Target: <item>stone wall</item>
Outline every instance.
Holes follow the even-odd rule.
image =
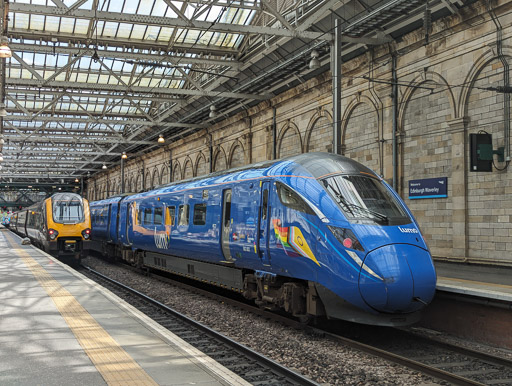
[[[343,64],[341,152],[372,168],[390,183],[393,175],[392,160],[393,125],[391,73],[392,55],[397,57],[398,93],[397,141],[398,145],[398,191],[416,216],[433,254],[439,257],[512,264],[512,198],[512,181],[507,164],[496,162],[492,173],[469,172],[469,134],[484,131],[493,135],[494,150],[505,144],[504,103],[506,95],[485,88],[504,84],[505,63],[512,63],[512,1],[494,1],[494,12],[502,26],[502,57],[499,56],[496,27],[484,2],[477,2],[456,14],[434,22],[429,44],[425,44],[423,29],[410,33],[391,45],[378,47]],[[169,182],[170,159],[172,158],[172,182],[208,173],[273,158],[273,122],[275,113],[277,158],[304,152],[332,150],[332,80],[329,71],[270,100],[173,144],[165,146],[140,160],[127,160],[125,171],[126,190],[138,191]],[[412,179],[448,177],[448,198],[408,200],[408,182]],[[98,199],[120,190],[120,167],[95,176],[88,181],[89,198]],[[213,151],[212,163],[210,167],[210,143]]]

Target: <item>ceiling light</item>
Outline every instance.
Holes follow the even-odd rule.
[[[74,182],[77,183],[79,182],[79,179],[77,178],[76,177]]]
[[[4,159],[2,154],[0,154],[0,161],[1,163]]]
[[[103,164],[102,167],[102,169],[107,169],[107,168],[106,164]]]
[[[158,142],[158,143],[163,144],[165,141],[164,137],[162,136],[164,135],[159,135]]]
[[[209,117],[212,118],[216,118],[218,115],[215,104],[210,106],[210,110]]]
[[[320,62],[318,59],[319,55],[320,56],[317,50],[312,50],[310,56],[311,54],[311,60],[309,63],[309,68],[313,70],[316,69],[320,68]]]
[[[7,37],[5,36],[1,36],[0,39],[0,58],[8,58],[12,57],[12,53],[11,50],[8,45],[9,41]]]
[[[5,104],[4,103],[0,103],[0,117],[5,117],[7,116],[7,112],[5,108]]]
[[[123,159],[127,159],[128,157],[126,154],[126,152],[123,152],[121,158]]]

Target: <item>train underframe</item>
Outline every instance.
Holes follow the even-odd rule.
[[[247,270],[225,265],[221,265],[145,251],[133,251],[129,249],[116,250],[108,249],[126,262],[134,266],[164,271],[213,285],[240,293],[247,299],[254,301],[259,307],[274,311],[284,311],[303,320],[307,320],[313,316],[325,316],[325,310],[314,283],[276,275],[268,272]]]

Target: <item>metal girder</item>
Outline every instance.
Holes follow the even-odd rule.
[[[214,23],[205,21],[193,20],[184,20],[177,18],[110,12],[80,9],[76,9],[68,11],[62,8],[30,4],[13,3],[9,5],[10,12],[20,12],[33,15],[54,16],[69,16],[81,19],[96,20],[102,20],[110,22],[129,23],[158,26],[163,27],[173,27],[188,28],[225,33],[250,34],[264,34],[274,36],[280,36],[293,37],[305,39],[331,41],[333,35],[310,31],[292,31],[285,29],[260,26],[231,24],[225,23]]]
[[[109,164],[109,162],[97,161],[89,161],[82,159],[77,159],[69,160],[63,159],[47,158],[39,157],[37,161],[48,161],[48,164],[73,164],[82,163],[86,161],[90,164],[96,164],[101,165],[105,163]],[[11,163],[18,164],[33,164],[35,160],[31,159],[20,159],[12,160],[6,159],[3,161],[7,164]]]
[[[90,151],[89,148],[84,149],[80,148],[74,148],[72,154],[83,157],[86,156],[121,156],[123,152],[118,152],[98,151]],[[30,152],[35,152],[34,155],[43,155],[62,156],[63,148],[58,149],[54,150],[27,149],[28,153],[23,154],[26,155],[33,154]],[[8,154],[15,154],[18,152],[15,151]]]
[[[139,141],[121,139],[116,137],[81,138],[69,138],[69,135],[65,136],[68,138],[60,138],[60,135],[45,136],[39,135],[33,138],[27,137],[21,137],[18,135],[4,135],[4,139],[11,141],[13,143],[23,142],[24,143],[51,143],[55,145],[58,144],[95,144],[99,145],[110,144],[115,140],[116,143],[121,144],[153,145],[155,141],[147,141],[137,140]]]
[[[62,123],[82,123],[87,122],[97,124],[104,124],[117,126],[120,125],[131,125],[152,126],[156,123],[141,120],[123,119],[114,120],[112,119],[87,119],[62,116],[38,116],[33,118],[29,116],[20,115],[20,116],[11,115],[11,116],[4,118],[4,121],[24,121],[47,122],[53,122],[57,120]],[[203,128],[207,126],[206,124],[194,124],[174,122],[165,122],[165,127],[172,127],[185,128],[189,127],[194,128]]]
[[[184,66],[195,64],[213,66],[227,67],[235,69],[240,69],[241,63],[232,59],[212,56],[210,59],[205,55],[202,57],[192,57],[184,55],[171,55],[163,53],[156,54],[149,52],[134,52],[127,48],[123,51],[115,51],[98,48],[97,53],[102,58],[125,60],[139,60],[147,62],[154,62],[169,63]],[[61,46],[53,46],[40,44],[26,43],[18,43],[12,42],[9,46],[13,52],[32,52],[44,54],[60,54],[72,56],[82,54],[84,51],[91,55],[95,52],[89,48],[91,42],[85,39],[81,43],[79,47]],[[8,34],[15,39],[28,38],[27,33],[23,33],[19,32],[19,37],[15,30],[10,30]],[[119,40],[113,38],[112,42],[105,42],[109,47],[119,43]],[[67,44],[69,40],[65,36],[61,36],[62,40]],[[59,35],[52,34],[52,37],[59,39]],[[223,56],[227,54],[224,51]]]
[[[94,90],[103,91],[116,91],[120,92],[124,91],[131,91],[137,93],[157,94],[168,95],[201,96],[212,97],[223,97],[237,99],[246,99],[265,100],[271,97],[270,95],[261,95],[227,92],[218,92],[205,90],[205,91],[185,89],[169,88],[159,88],[149,87],[133,86],[128,90],[127,87],[117,85],[101,84],[94,84],[74,82],[56,81],[52,81],[45,85],[49,87],[65,89],[86,90],[90,91]],[[18,86],[36,86],[39,84],[29,79],[12,79],[8,79],[8,84]]]
[[[84,98],[101,99],[124,100],[130,97],[133,99],[138,99],[151,102],[162,102],[183,104],[186,100],[182,98],[172,98],[168,96],[163,97],[147,95],[139,95],[123,93],[119,94],[109,93],[92,93],[79,90],[65,90],[65,97],[71,97]],[[32,89],[22,88],[14,85],[10,86],[7,83],[6,90],[9,91],[6,97],[10,99],[10,96],[20,94],[43,96],[46,95],[59,95],[64,91],[58,91],[51,89],[44,88],[40,89]],[[14,98],[11,99],[14,103]]]

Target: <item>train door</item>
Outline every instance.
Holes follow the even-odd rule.
[[[261,202],[258,222],[259,226],[259,230],[257,235],[258,241],[257,240],[258,250],[259,256],[263,264],[270,265],[269,242],[269,231],[270,227],[269,225],[271,209],[270,204],[270,181],[263,181],[261,184]]]
[[[112,223],[111,225],[111,220],[112,204],[109,204],[108,208],[107,221],[107,226],[106,230],[107,240],[108,242],[112,242],[111,229]]]
[[[230,237],[231,219],[232,189],[227,189],[223,191],[222,223],[221,243],[223,255],[225,260],[229,261],[233,260],[231,256],[230,249]]]
[[[134,211],[133,206],[131,203],[127,203],[129,204],[126,204],[127,209],[126,220],[126,227],[125,231],[126,235],[126,243],[124,244],[130,245],[132,244],[131,237],[130,239],[131,233],[132,231],[133,233],[133,221]]]

